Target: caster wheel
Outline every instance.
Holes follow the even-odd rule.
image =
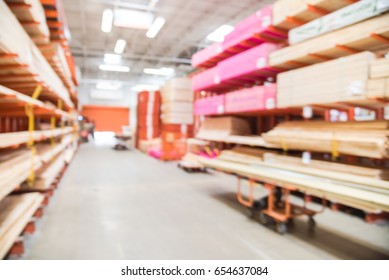
[[[255,211],[250,207],[246,207],[245,212],[247,217],[251,219],[253,219],[255,215]]]
[[[316,224],[316,223],[313,217],[311,215],[308,220],[308,226],[309,230],[313,230],[315,228]]]
[[[277,223],[276,226],[276,230],[279,234],[284,235],[286,233],[287,229],[286,224],[284,223]]]
[[[262,212],[260,212],[259,215],[259,222],[264,225],[267,225],[268,223],[268,217]]]

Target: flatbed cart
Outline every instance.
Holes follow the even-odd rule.
[[[126,150],[130,149],[131,143],[131,139],[132,139],[131,135],[129,135],[121,133],[116,133],[114,137],[117,139],[117,142],[113,148],[116,150]]]
[[[180,168],[189,173],[200,172],[206,172],[206,168],[199,164],[198,163],[185,160],[182,160],[176,165]]]
[[[315,215],[323,212],[326,207],[326,199],[322,197],[322,209],[318,211],[313,210],[308,208],[307,205],[310,200],[310,196],[304,194],[303,199],[303,205],[296,205],[290,201],[292,191],[297,191],[293,186],[287,186],[279,187],[273,184],[260,182],[255,181],[251,179],[238,176],[237,200],[247,208],[250,216],[254,217],[257,212],[259,215],[259,222],[264,225],[268,225],[272,220],[276,225],[276,231],[282,235],[287,232],[287,224],[293,222],[294,218],[305,215],[308,216],[308,226],[311,231],[316,225],[314,218]],[[267,197],[263,198],[260,200],[255,200],[254,195],[254,189],[258,183],[263,183],[263,186],[267,189],[268,193]],[[249,185],[249,195],[247,199],[243,199],[241,188],[241,180],[248,179]]]

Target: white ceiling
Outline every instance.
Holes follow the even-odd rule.
[[[159,0],[156,5],[151,11],[157,16],[163,16],[167,22],[155,39],[150,39],[145,36],[146,31],[142,30],[123,28],[113,26],[112,33],[105,33],[101,31],[102,12],[105,8],[130,8],[142,11],[147,11],[151,0],[73,0],[63,2],[68,25],[71,33],[71,49],[77,64],[81,69],[83,85],[95,83],[99,80],[122,80],[126,85],[145,84],[162,84],[165,78],[143,74],[143,69],[147,67],[175,67],[177,75],[185,75],[191,71],[190,62],[191,54],[210,43],[204,38],[210,33],[223,24],[234,24],[256,11],[265,5],[275,1],[268,0]],[[116,42],[120,38],[127,40],[127,46],[123,55],[123,64],[131,67],[131,71],[127,73],[105,72],[99,70],[98,65],[103,63],[103,57],[105,53],[112,53]]]

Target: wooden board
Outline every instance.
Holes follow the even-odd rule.
[[[389,131],[388,129],[366,129],[366,125],[371,124],[373,128],[377,126],[377,122],[363,122],[359,128],[357,122],[351,122],[349,127],[343,128],[339,127],[348,123],[338,124],[320,122],[316,124],[307,122],[306,127],[301,121],[295,124],[291,122],[279,125],[269,132],[262,134],[262,136],[266,142],[278,147],[290,150],[298,150],[319,152],[328,153],[336,153],[348,155],[354,155],[363,157],[378,158],[388,158],[389,154],[389,145],[388,141]]]
[[[337,10],[346,6],[352,3],[352,1],[342,0],[279,0],[274,3],[273,8],[273,25],[281,28],[290,29],[299,25],[294,21],[290,20],[290,18],[293,18],[299,22],[303,23],[308,22],[323,16],[325,11],[330,12]],[[310,9],[308,5],[311,5],[320,9],[323,11],[322,13],[316,12],[314,10]]]
[[[251,131],[250,126],[248,121],[242,118],[232,117],[217,117],[213,118],[207,117],[202,124],[196,137],[197,138],[205,140],[218,139],[224,139],[228,136],[233,135],[245,135],[250,134]]]
[[[341,183],[335,183],[312,176],[307,176],[300,173],[286,172],[278,169],[254,166],[249,166],[244,164],[234,163],[216,159],[207,159],[198,157],[198,162],[206,167],[228,172],[252,179],[282,187],[292,187],[299,191],[315,196],[320,197],[369,212],[382,211],[389,211],[389,193],[385,190],[369,189],[369,185],[362,188]]]
[[[294,107],[318,104],[326,104],[340,102],[352,102],[365,100],[370,96],[368,84],[370,64],[375,60],[375,55],[370,52],[363,52],[354,55],[325,62],[285,72],[278,75],[277,82],[277,106],[280,108]],[[384,98],[384,92],[383,91],[378,97]]]
[[[377,60],[372,62],[370,66],[370,78],[373,79],[384,78],[389,77],[389,59],[387,58],[382,58],[381,59],[377,59]]]
[[[348,27],[326,34],[301,43],[278,50],[270,54],[270,66],[286,70],[293,69],[321,62],[332,59],[349,55],[359,51],[373,51],[381,48],[388,47],[389,31],[389,13],[370,19]],[[374,37],[372,34],[379,35]]]
[[[44,197],[43,195],[36,193],[28,193],[30,194],[15,195],[9,196],[0,202],[0,259],[4,258],[25,227],[39,207],[42,204]]]

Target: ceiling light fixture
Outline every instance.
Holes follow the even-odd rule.
[[[118,39],[115,46],[114,51],[114,52],[118,54],[122,54],[123,53],[126,46],[126,41],[122,39]]]
[[[134,91],[154,91],[159,89],[161,87],[158,85],[140,84],[139,84],[137,85],[132,87],[131,89]]]
[[[103,65],[99,65],[99,69],[103,71],[107,71],[122,72],[129,72],[130,70],[131,69],[127,66],[114,65],[110,65],[104,64],[106,65],[101,64]]]
[[[103,13],[102,20],[101,30],[106,33],[107,33],[111,32],[112,28],[113,18],[113,11],[110,9],[105,9]]]
[[[156,36],[162,28],[166,22],[166,20],[162,17],[157,17],[154,21],[151,26],[148,30],[146,34],[147,37],[150,38],[155,38]]]
[[[221,26],[207,36],[206,38],[211,41],[218,42],[223,42],[225,36],[234,30],[234,27],[230,25],[223,25]]]
[[[155,75],[167,76],[171,75],[176,71],[172,68],[168,68],[162,67],[164,68],[155,69],[157,68],[146,68],[142,71],[146,74]]]
[[[154,18],[154,14],[153,14],[149,12],[145,12],[128,9],[116,9],[114,13],[114,25],[119,27],[128,28],[142,29],[146,30],[149,29],[153,22]]]
[[[104,82],[100,82],[96,84],[96,89],[105,90],[117,90],[121,88],[122,86],[122,84],[118,83],[110,83]]]
[[[159,0],[151,0],[148,7],[149,9],[153,9],[155,7]]]
[[[120,63],[122,59],[121,55],[117,54],[116,54],[106,53],[108,54],[104,54],[104,62],[108,64],[120,64]]]

